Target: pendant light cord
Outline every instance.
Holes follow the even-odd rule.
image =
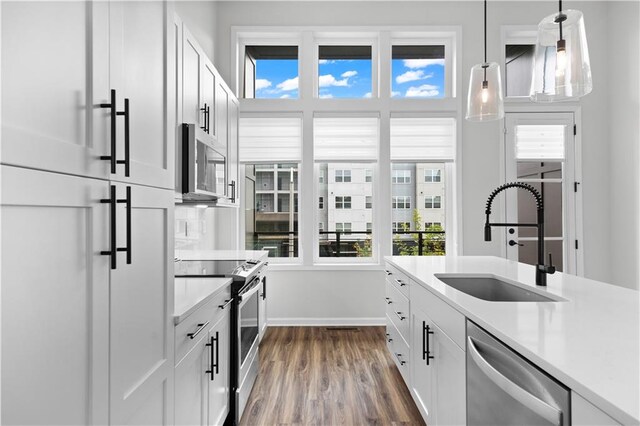
[[[564,19],[562,19],[562,0],[559,0],[559,15],[558,15],[560,19],[559,24],[559,39],[562,40],[563,38],[563,34],[562,23]]]
[[[487,61],[487,0],[484,0],[484,62],[486,65]]]

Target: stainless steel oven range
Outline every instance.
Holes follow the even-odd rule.
[[[237,425],[245,408],[249,395],[257,377],[260,367],[259,344],[259,303],[260,291],[265,285],[265,278],[263,272],[266,262],[255,260],[232,261],[224,260],[176,260],[175,267],[175,277],[229,277],[233,278],[231,293],[234,300],[231,312],[231,349],[230,358],[232,362],[230,368],[231,410],[227,423]]]

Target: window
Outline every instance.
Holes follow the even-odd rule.
[[[410,229],[410,222],[392,222],[393,231],[396,232],[409,231]]]
[[[335,203],[335,208],[338,209],[351,209],[351,196],[336,196]]]
[[[392,97],[401,98],[445,98],[445,45],[393,45],[392,50]]]
[[[323,222],[319,222],[318,227],[319,231],[322,232],[324,231],[324,224]]]
[[[367,222],[366,225],[366,231],[371,232],[372,230],[372,224],[371,222]]]
[[[244,77],[244,84],[243,88],[244,98],[262,98],[275,99],[298,98],[298,46],[245,46]]]
[[[256,194],[256,209],[258,213],[274,213],[274,196],[271,194]]]
[[[344,222],[337,222],[336,225],[336,231],[339,232],[351,232],[352,230],[352,224],[348,222],[342,223]]]
[[[318,98],[364,98],[371,97],[372,89],[372,46],[354,46],[320,45],[319,49],[318,82]]]
[[[318,180],[319,183],[325,183],[325,178],[326,170],[320,170]]]
[[[411,197],[409,196],[392,196],[392,208],[395,209],[410,209],[411,207]]]
[[[369,183],[372,182],[373,171],[370,169],[366,169],[365,172],[365,182]]]
[[[424,176],[424,182],[430,183],[434,183],[441,182],[441,170],[439,169],[425,169]]]
[[[351,182],[351,170],[346,170],[339,169],[335,170],[335,182],[338,183],[347,183]]]
[[[442,224],[439,222],[425,222],[425,230],[438,230],[442,228]]]
[[[322,197],[319,197],[319,207],[317,208],[321,209],[324,209],[324,197],[320,196]]]
[[[411,182],[411,171],[409,170],[402,170],[394,169],[392,172],[392,183],[395,184],[410,184]]]
[[[425,196],[425,209],[437,209],[441,208],[441,196],[435,196],[427,195],[429,196]]]
[[[368,209],[372,209],[372,196],[365,196],[365,208]]]

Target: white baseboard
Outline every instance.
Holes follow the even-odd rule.
[[[386,317],[374,317],[372,318],[269,318],[267,324],[267,325],[276,327],[281,326],[382,326],[386,324]]]

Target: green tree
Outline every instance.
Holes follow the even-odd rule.
[[[398,253],[403,256],[415,256],[419,255],[419,245],[420,233],[412,233],[410,234],[394,234],[393,240],[394,246],[398,248]],[[422,255],[445,255],[445,234],[431,233],[427,233],[422,236],[423,244]],[[413,209],[412,219],[415,231],[422,231],[422,219],[417,209]],[[424,230],[427,231],[440,232],[444,229],[439,225],[433,225]],[[410,232],[409,226],[403,225],[402,231]],[[411,238],[402,237],[407,235]]]

